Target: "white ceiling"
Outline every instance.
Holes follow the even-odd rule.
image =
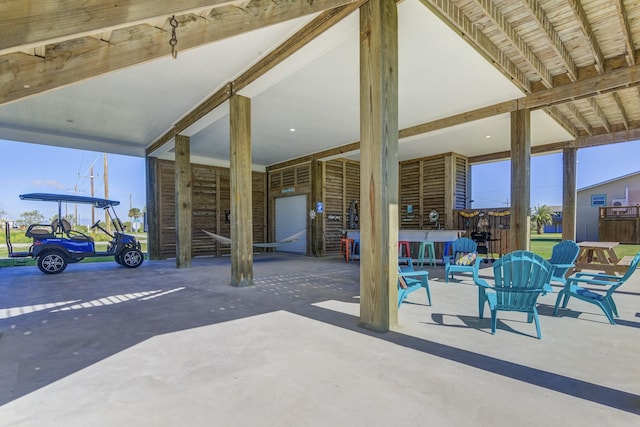
[[[0,106],[0,139],[5,139],[139,156],[144,156],[145,148],[170,129],[173,124],[211,94],[245,70],[312,18],[307,17],[259,30],[187,51],[179,52],[177,60],[167,57],[8,104]],[[355,12],[241,92],[252,99],[252,161],[258,168],[359,140],[359,89],[358,16]],[[417,0],[407,0],[399,4],[399,123],[400,129],[523,96],[519,90]],[[508,150],[510,146],[509,115],[503,115],[401,140],[399,158],[403,160],[453,151],[472,156]],[[226,165],[229,157],[228,105],[222,105],[184,133],[191,136],[192,161]],[[542,111],[532,113],[532,146],[569,140],[571,136]],[[160,156],[171,158],[170,147],[161,150]]]

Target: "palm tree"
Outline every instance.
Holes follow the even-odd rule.
[[[531,217],[531,222],[536,225],[537,230],[537,234],[544,234],[544,225],[552,224],[553,220],[553,213],[551,209],[546,205],[539,205],[533,209]]]

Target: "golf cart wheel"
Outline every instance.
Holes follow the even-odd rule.
[[[139,250],[133,249],[125,249],[120,255],[121,264],[129,268],[133,268],[137,267],[142,264],[143,260],[143,254]]]
[[[122,260],[121,254],[118,254],[114,256],[115,261],[119,264],[121,265],[125,265],[124,264]]]
[[[68,264],[67,259],[63,252],[57,251],[51,251],[43,254],[38,257],[37,265],[42,272],[48,274],[56,274],[64,271]]]

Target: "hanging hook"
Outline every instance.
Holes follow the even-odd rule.
[[[169,22],[172,28],[172,36],[169,42],[169,43],[171,47],[172,58],[177,59],[177,52],[175,48],[177,44],[177,39],[176,30],[178,26],[178,22],[175,17],[175,15],[174,15],[170,18]]]

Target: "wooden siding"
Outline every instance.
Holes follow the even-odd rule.
[[[325,226],[325,254],[330,255],[334,255],[339,253],[340,240],[342,236],[342,230],[350,228],[349,221],[350,208],[354,202],[359,204],[360,192],[360,166],[359,162],[342,159],[327,161],[325,164],[325,212],[324,216]]]
[[[230,247],[226,245],[220,245],[214,240],[204,234],[201,230],[205,229],[226,237],[230,236],[230,224],[226,223],[227,214],[230,210],[230,178],[228,169],[212,166],[192,164],[192,201],[193,205],[192,222],[192,256],[219,255],[230,253]],[[175,166],[173,161],[158,160],[158,195],[157,193],[160,258],[172,258],[176,256],[175,197]],[[266,174],[258,172],[253,172],[253,228],[254,242],[266,242]]]

